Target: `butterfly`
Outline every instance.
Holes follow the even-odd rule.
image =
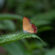
[[[23,20],[23,28],[24,32],[33,33],[37,33],[37,28],[34,24],[33,25],[27,17],[24,17]]]

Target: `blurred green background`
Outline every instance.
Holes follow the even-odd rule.
[[[55,55],[55,0],[0,0],[0,55]],[[39,31],[35,34],[32,34],[24,33],[22,27],[23,29],[22,24],[23,17],[28,17],[31,21],[34,25],[35,24],[38,29],[36,30]],[[40,40],[42,39],[43,40],[46,44],[45,46],[42,41]],[[34,37],[36,36],[36,38],[32,38]],[[40,39],[38,40],[39,37]]]

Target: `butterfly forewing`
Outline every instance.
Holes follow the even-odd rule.
[[[29,19],[25,17],[23,19],[23,30],[30,33],[34,33],[34,29],[32,28],[32,24],[31,24]]]

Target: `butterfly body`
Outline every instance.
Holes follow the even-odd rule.
[[[24,32],[32,33],[36,33],[37,31],[37,29],[35,25],[31,23],[29,19],[25,17],[23,19],[23,28]]]

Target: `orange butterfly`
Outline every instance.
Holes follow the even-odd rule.
[[[37,27],[33,24],[31,24],[29,19],[25,17],[23,19],[23,28],[24,32],[35,33],[37,33]]]

